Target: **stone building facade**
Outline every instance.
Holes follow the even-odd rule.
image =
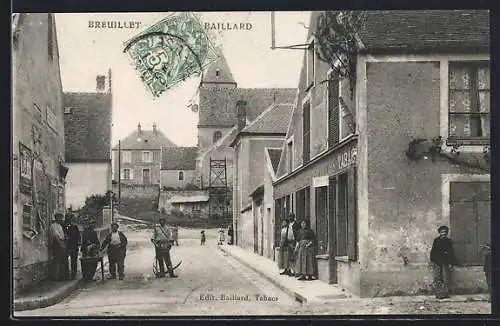
[[[47,278],[50,255],[48,248],[48,230],[55,212],[65,212],[65,180],[67,169],[64,165],[65,161],[63,106],[63,94],[59,64],[59,57],[54,14],[30,13],[14,14],[13,23],[13,89],[12,128],[13,216],[13,254],[14,288],[16,294],[34,285]]]
[[[313,36],[320,11],[312,14],[308,41],[310,48],[305,53],[299,85],[299,95],[274,185],[276,224],[290,211],[294,211],[299,219],[308,219],[318,238],[318,256],[319,278],[325,282],[336,283],[362,297],[429,293],[432,289],[432,267],[429,260],[430,247],[440,225],[449,225],[459,264],[453,271],[453,289],[455,293],[478,292],[486,289],[482,268],[480,246],[490,241],[490,185],[489,160],[485,154],[490,139],[489,126],[490,85],[489,80],[489,16],[487,11],[379,11],[367,12],[357,36],[359,41],[354,78],[343,78],[318,58],[314,49],[318,44]],[[461,152],[458,157],[454,152],[454,146]]]

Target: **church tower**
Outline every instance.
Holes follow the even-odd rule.
[[[233,77],[232,73],[223,54],[219,48],[217,55],[218,59],[211,63],[208,68],[201,81],[201,87],[210,88],[208,87],[225,88],[236,88],[237,84]]]

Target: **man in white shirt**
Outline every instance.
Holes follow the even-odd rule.
[[[52,279],[56,281],[65,280],[66,265],[68,265],[68,262],[66,254],[66,238],[63,227],[64,217],[62,213],[56,213],[54,216],[54,220],[50,227],[50,247],[52,255],[51,266],[51,271]]]
[[[111,225],[111,232],[106,237],[101,247],[101,249],[107,246],[108,247],[107,251],[109,264],[109,269],[110,275],[107,279],[116,279],[116,267],[118,267],[118,274],[119,280],[123,280],[124,276],[124,259],[125,261],[127,243],[128,241],[125,235],[120,231],[118,231],[118,225],[115,221]]]
[[[171,232],[169,228],[167,228],[165,218],[160,218],[160,224],[155,226],[154,231],[153,238],[151,239],[155,246],[156,258],[158,262],[160,270],[159,273],[159,277],[165,277],[165,264],[166,266],[170,277],[174,278],[178,277],[174,273],[170,255],[170,251],[173,241]]]

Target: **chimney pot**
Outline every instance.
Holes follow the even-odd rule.
[[[139,135],[141,132],[141,125],[139,122],[137,128]]]
[[[96,78],[96,90],[99,91],[104,91],[105,89],[105,85],[106,77],[102,75],[98,75]]]
[[[157,127],[156,123],[153,123],[153,132],[156,136],[157,132]]]
[[[242,130],[246,125],[246,119],[247,117],[246,112],[246,108],[247,102],[243,100],[238,100],[236,103],[237,112],[238,130]]]

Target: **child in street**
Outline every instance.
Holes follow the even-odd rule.
[[[203,229],[201,232],[201,245],[204,245],[206,241],[205,232]]]

